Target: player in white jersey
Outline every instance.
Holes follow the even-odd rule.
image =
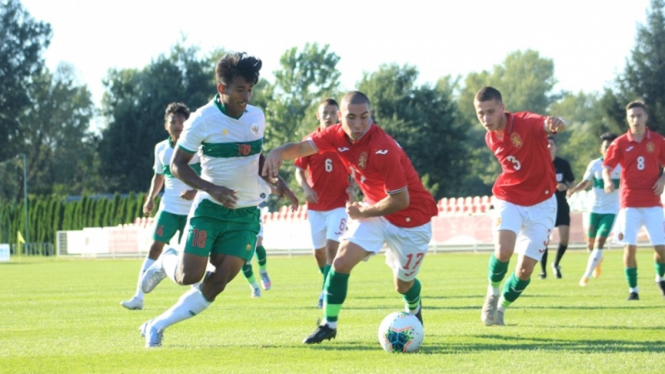
[[[618,189],[622,166],[618,165],[611,173],[611,177],[616,189],[610,193],[605,192],[602,173],[603,167],[603,160],[607,150],[612,142],[617,136],[606,132],[600,137],[601,141],[600,152],[604,156],[590,162],[587,168],[582,181],[568,191],[568,196],[592,186],[592,198],[587,233],[587,251],[590,253],[586,270],[579,283],[580,286],[586,286],[592,273],[594,278],[600,276],[603,248],[609,234],[612,230],[619,207],[619,194]]]
[[[261,110],[248,104],[251,97],[253,86],[258,82],[262,61],[245,53],[225,54],[216,64],[217,94],[212,101],[197,110],[186,123],[171,164],[173,174],[190,186],[199,190],[189,214],[186,240],[181,241],[179,252],[169,247],[146,272],[142,280],[142,290],[148,293],[167,276],[179,285],[190,285],[203,280],[199,286],[189,288],[170,309],[143,324],[140,329],[148,347],[161,346],[163,331],[169,326],[199,314],[209,307],[216,297],[239,272],[244,264],[253,257],[260,226],[260,212],[257,206],[266,199],[271,190],[269,184],[258,175],[265,127],[265,117]],[[202,169],[200,178],[187,164],[200,148]],[[204,275],[209,260],[215,270]],[[280,186],[282,192],[285,185],[282,180]]]
[[[165,111],[165,121],[164,126],[170,137],[155,146],[154,159],[154,174],[151,181],[150,189],[143,208],[144,215],[150,216],[154,208],[154,200],[164,186],[164,192],[156,218],[153,235],[153,241],[148,254],[144,260],[140,269],[136,291],[133,297],[129,300],[120,302],[121,306],[130,310],[139,310],[143,308],[143,301],[144,295],[142,291],[140,282],[143,274],[158,258],[162,252],[165,244],[169,242],[177,231],[179,235],[178,241],[182,236],[191,204],[197,192],[173,176],[170,170],[170,164],[176,143],[183,129],[183,125],[190,115],[190,110],[184,103],[169,103]],[[195,155],[190,161],[191,167],[200,171],[199,158]]]

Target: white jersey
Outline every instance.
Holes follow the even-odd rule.
[[[153,169],[155,174],[164,175],[165,184],[164,193],[161,200],[159,209],[172,214],[181,215],[188,215],[192,202],[184,199],[180,198],[180,194],[184,191],[193,189],[181,181],[173,176],[170,170],[170,163],[174,154],[174,150],[171,139],[169,138],[155,145],[154,158],[155,159]],[[200,164],[199,157],[196,153],[188,164],[192,165]],[[198,169],[197,165],[194,170]]]
[[[592,191],[591,212],[599,214],[616,214],[619,209],[619,183],[621,172],[621,166],[617,165],[615,169],[611,173],[611,178],[615,185],[616,189],[611,193],[606,193],[604,189],[604,183],[602,175],[603,163],[603,159],[599,158],[591,161],[588,166],[582,180],[591,181],[593,186]]]
[[[211,183],[237,191],[236,207],[240,208],[252,206],[256,206],[265,201],[270,193],[270,187],[259,175],[259,161],[265,128],[265,117],[262,111],[255,107],[248,105],[245,111],[239,119],[231,118],[222,111],[222,106],[217,95],[212,101],[200,108],[185,122],[183,131],[178,141],[178,146],[192,153],[201,148],[201,177]],[[219,204],[206,193],[199,191],[202,197]]]

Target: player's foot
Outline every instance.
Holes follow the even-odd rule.
[[[500,310],[497,310],[497,312],[496,325],[501,326],[505,326],[504,319],[504,311]]]
[[[632,301],[639,300],[639,294],[636,292],[630,292],[626,300],[628,301]]]
[[[594,278],[598,278],[601,274],[601,266],[603,259],[602,257],[601,259],[593,271],[592,275]]]
[[[267,273],[268,272],[260,272],[260,276],[263,289],[266,290],[266,291],[271,289],[271,281]]]
[[[589,280],[590,279],[586,277],[582,277],[579,283],[579,285],[583,287],[588,285]]]
[[[324,292],[322,292],[319,298],[317,306],[318,309],[323,309],[325,295]]]
[[[665,296],[665,280],[664,280],[657,282],[657,283],[660,289],[663,296],[664,298]]]
[[[121,301],[120,304],[123,307],[129,310],[142,310],[143,308],[143,300],[136,297],[133,297],[133,298],[127,301]]]
[[[556,278],[559,279],[561,279],[562,278],[561,267],[553,263],[552,266],[552,268]]]
[[[147,294],[151,292],[166,276],[166,274],[163,265],[163,257],[166,255],[170,255],[177,252],[173,248],[169,247],[162,254],[144,273],[141,282],[141,287],[143,292]]]
[[[146,341],[146,348],[154,347],[158,347],[162,345],[163,331],[159,331],[152,326],[152,319],[140,325],[139,330],[142,337],[144,337]]]
[[[489,326],[497,324],[497,316],[499,296],[488,293],[486,296],[481,312],[481,321],[487,326]]]
[[[539,275],[539,279],[546,279],[547,277],[547,273],[545,272],[541,272]]]
[[[336,328],[332,328],[325,324],[317,327],[317,328],[313,333],[303,340],[303,344],[314,344],[314,343],[318,344],[324,340],[328,340],[332,339],[336,337]]]
[[[254,298],[259,298],[261,295],[260,289],[257,285],[257,287],[252,287],[250,284],[251,292],[251,297]]]

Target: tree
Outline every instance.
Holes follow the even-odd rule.
[[[415,67],[407,65],[401,67],[396,64],[381,65],[377,72],[365,73],[358,88],[370,97],[373,120],[393,137],[406,152],[427,188],[437,198],[460,193],[460,178],[450,177],[464,174],[468,160],[466,148],[464,147],[465,129],[458,120],[457,106],[452,99],[451,77],[444,77],[434,86],[427,84],[418,87],[415,83],[419,73]]]
[[[22,138],[24,131],[20,118],[22,112],[33,104],[28,94],[32,76],[43,70],[44,64],[42,53],[49,45],[52,34],[50,24],[34,20],[22,6],[18,0],[6,0],[0,9],[0,88],[0,126],[3,130],[0,134],[0,161],[12,157],[21,152]]]

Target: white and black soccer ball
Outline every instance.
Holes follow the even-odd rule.
[[[384,318],[378,330],[378,339],[383,349],[387,352],[414,352],[419,349],[423,340],[424,336],[423,326],[415,315],[405,312],[393,312]]]

